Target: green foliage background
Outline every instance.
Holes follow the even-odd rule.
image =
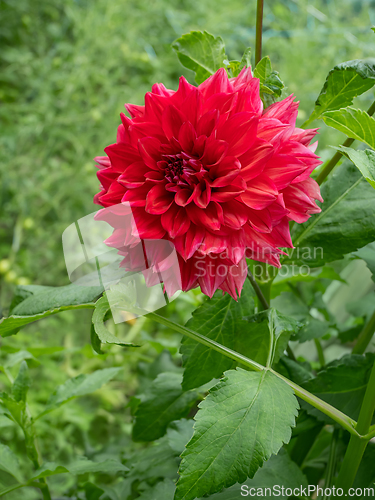
[[[0,313],[6,314],[15,284],[63,285],[68,283],[61,244],[62,231],[74,221],[95,210],[91,199],[98,189],[93,157],[101,154],[104,147],[114,140],[124,102],[142,103],[144,95],[156,81],[175,89],[182,73],[193,82],[193,75],[182,68],[171,48],[172,40],[193,29],[205,30],[223,37],[231,60],[240,58],[245,48],[254,45],[256,1],[228,0],[152,0],[63,0],[0,0]],[[116,332],[125,339],[153,340],[137,350],[113,347],[102,357],[94,354],[90,344],[90,311],[66,312],[28,327],[17,335],[3,340],[0,363],[15,377],[22,359],[27,357],[32,380],[29,396],[31,412],[40,413],[56,386],[79,374],[111,366],[122,367],[115,380],[92,395],[85,396],[62,407],[36,422],[40,451],[46,461],[68,462],[77,455],[116,458],[124,461],[144,445],[131,443],[131,396],[146,387],[166,363],[178,371],[181,360],[177,353],[180,337],[163,328],[143,322],[119,325]],[[308,117],[328,71],[340,61],[374,56],[375,38],[368,28],[375,23],[375,4],[373,0],[271,0],[266,2],[264,24],[264,54],[268,54],[287,87],[286,94],[295,93],[300,102],[300,124]],[[350,316],[352,329],[368,315],[372,305],[353,306],[351,314],[343,306],[342,294],[353,297],[365,282],[365,291],[373,292],[373,285],[365,268],[347,270],[345,277],[352,287],[330,292],[331,309],[342,324]],[[56,495],[71,491],[72,498],[80,491],[80,498],[94,498],[85,493],[90,476],[79,476],[78,484],[73,476],[63,475],[49,480]],[[179,323],[185,322],[202,298],[197,292],[190,292],[172,304],[166,312]],[[0,414],[0,441],[10,446],[20,456],[25,456],[24,440],[16,426]],[[136,498],[147,487],[138,476],[118,497],[118,490],[112,489],[112,476],[102,475],[97,481],[108,485],[108,498]],[[318,152],[324,159],[333,154],[327,143],[338,144],[343,136],[322,126]],[[306,285],[301,299],[319,311],[321,290]],[[288,313],[286,309],[303,307],[284,293],[277,298],[277,307]],[[175,479],[177,463],[169,454],[162,477]],[[24,500],[39,498],[37,490],[29,488],[22,493]],[[372,100],[371,92],[359,99],[358,107],[367,108]],[[10,389],[6,377],[0,374],[2,390]],[[26,476],[30,467],[26,458],[20,465]],[[6,498],[18,499],[17,491]]]

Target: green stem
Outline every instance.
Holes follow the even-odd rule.
[[[334,168],[340,160],[343,153],[338,150],[331,159],[325,166],[316,179],[318,184],[322,184],[322,183]],[[345,147],[350,147],[352,143],[356,140],[352,138],[347,138],[345,142],[341,145]],[[375,113],[375,101],[370,107],[367,112],[368,115],[371,116]]]
[[[220,344],[213,340],[189,329],[173,322],[166,318],[154,313],[149,313],[147,317],[184,335],[215,350],[220,353],[256,371],[265,371],[265,367],[241,354]],[[352,419],[340,411],[296,384],[272,369],[268,370],[288,384],[294,391],[296,395],[313,406],[338,423],[352,434],[359,436],[358,432],[355,429],[356,422]]]
[[[297,360],[294,353],[289,344],[288,345],[286,349],[288,356],[290,359],[296,362]]]
[[[261,59],[262,55],[262,40],[263,18],[263,8],[264,0],[257,0],[256,26],[256,32],[255,55],[255,64],[256,66]]]
[[[258,283],[255,279],[253,275],[249,269],[248,272],[248,278],[256,294],[258,299],[258,303],[261,307],[260,308],[261,310],[265,310],[269,309],[269,304],[264,296],[262,291]]]
[[[327,466],[327,470],[325,479],[324,488],[325,492],[328,488],[330,489],[332,487],[336,469],[337,459],[337,449],[339,434],[339,429],[334,429],[332,436],[330,450],[329,458]],[[331,496],[324,495],[322,500],[329,500]]]
[[[370,376],[356,427],[356,430],[359,435],[358,436],[352,435],[341,467],[336,486],[343,489],[345,495],[353,484],[355,478],[365,450],[368,442],[368,435],[373,416],[375,409],[375,364],[374,362]]]
[[[375,436],[375,425],[374,425],[370,427],[369,432],[369,433],[364,436],[365,439],[369,441],[370,440],[374,438]]]
[[[325,358],[323,349],[319,339],[314,339],[314,342],[317,350],[319,362],[322,368],[323,367],[325,366]]]
[[[368,323],[364,327],[359,336],[356,344],[353,349],[353,354],[363,354],[371,341],[375,331],[375,310],[373,314]]]

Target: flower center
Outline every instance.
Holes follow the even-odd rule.
[[[165,168],[165,177],[169,182],[177,184],[184,172],[184,160],[181,159],[176,156],[175,156],[173,157],[168,158],[169,162]]]

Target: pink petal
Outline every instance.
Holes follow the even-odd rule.
[[[267,165],[268,161],[273,157],[274,151],[272,145],[264,141],[258,140],[246,153],[239,157],[239,160],[242,166],[241,171],[241,175],[246,181],[250,181],[262,173]]]
[[[209,136],[205,143],[205,148],[204,153],[201,159],[202,163],[207,166],[215,165],[221,161],[225,155],[228,150],[228,143],[223,140],[217,140]]]
[[[199,226],[203,225],[207,228],[214,231],[220,229],[221,223],[219,213],[218,215],[217,205],[210,201],[210,204],[203,210],[199,208],[194,204],[192,203],[186,206],[187,213],[191,221],[195,224]]]
[[[149,171],[149,167],[141,161],[140,162],[136,162],[131,165],[127,168],[125,172],[118,177],[118,182],[128,188],[132,188],[139,187],[143,185],[145,181],[145,176]]]
[[[171,238],[175,238],[184,235],[188,230],[190,226],[190,219],[188,218],[184,209],[172,204],[168,211],[164,213],[161,217],[161,223],[163,227],[168,233]]]
[[[201,93],[206,99],[215,94],[219,93],[224,92],[224,93],[233,92],[233,88],[231,82],[230,84],[225,68],[220,68],[215,74],[210,77],[201,84],[200,84],[198,88]]]
[[[160,183],[154,186],[148,193],[146,199],[146,204],[145,209],[147,213],[154,214],[162,214],[166,212],[174,201],[174,197],[172,193],[165,190],[165,185]]]
[[[161,144],[159,140],[153,137],[144,137],[138,141],[138,149],[144,163],[149,167],[154,170],[159,170],[158,165],[157,167],[157,162],[161,160],[161,156],[160,149]]]
[[[197,138],[195,130],[192,124],[187,121],[181,127],[179,131],[178,140],[184,152],[189,153],[193,151],[195,143]]]
[[[258,116],[252,113],[243,112],[236,114],[230,118],[223,124],[218,126],[217,133],[217,138],[228,142],[229,146],[227,154],[233,156],[239,156],[243,154],[251,147],[255,140],[258,121]]]
[[[179,135],[180,128],[185,121],[180,112],[176,107],[172,105],[168,105],[163,113],[162,120],[162,124],[163,130],[166,136],[169,141],[173,137],[177,139]]]
[[[248,185],[246,192],[240,195],[241,200],[248,206],[256,210],[261,210],[265,208],[273,202],[277,198],[278,192],[276,187],[274,183],[268,177],[263,174],[252,180],[249,187]]]

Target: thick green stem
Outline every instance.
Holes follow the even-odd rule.
[[[338,150],[331,159],[325,166],[316,179],[317,183],[322,185],[322,183],[334,168],[342,157],[343,153]],[[347,138],[343,145],[345,147],[350,147],[354,140],[353,138]],[[371,117],[375,112],[375,101],[370,107],[367,112]]]
[[[255,55],[255,64],[256,66],[261,59],[262,55],[262,40],[263,18],[263,8],[264,0],[257,0],[256,26],[256,32]]]
[[[360,412],[358,422],[356,426],[356,430],[359,436],[352,435],[341,467],[336,486],[343,489],[345,495],[353,484],[355,478],[365,450],[368,442],[368,436],[366,436],[369,432],[375,409],[375,363],[374,363],[368,383],[366,391]]]
[[[371,341],[375,331],[375,310],[371,318],[368,322],[364,327],[359,336],[356,344],[353,349],[353,354],[363,354]]]
[[[265,367],[241,354],[218,343],[217,342],[187,328],[177,324],[164,317],[160,316],[155,313],[149,313],[147,317],[182,334],[187,336],[200,343],[219,352],[224,355],[256,371],[265,371]],[[316,408],[331,418],[352,434],[359,436],[355,428],[356,422],[340,411],[296,384],[272,369],[268,370],[288,384],[294,391],[296,395]]]

